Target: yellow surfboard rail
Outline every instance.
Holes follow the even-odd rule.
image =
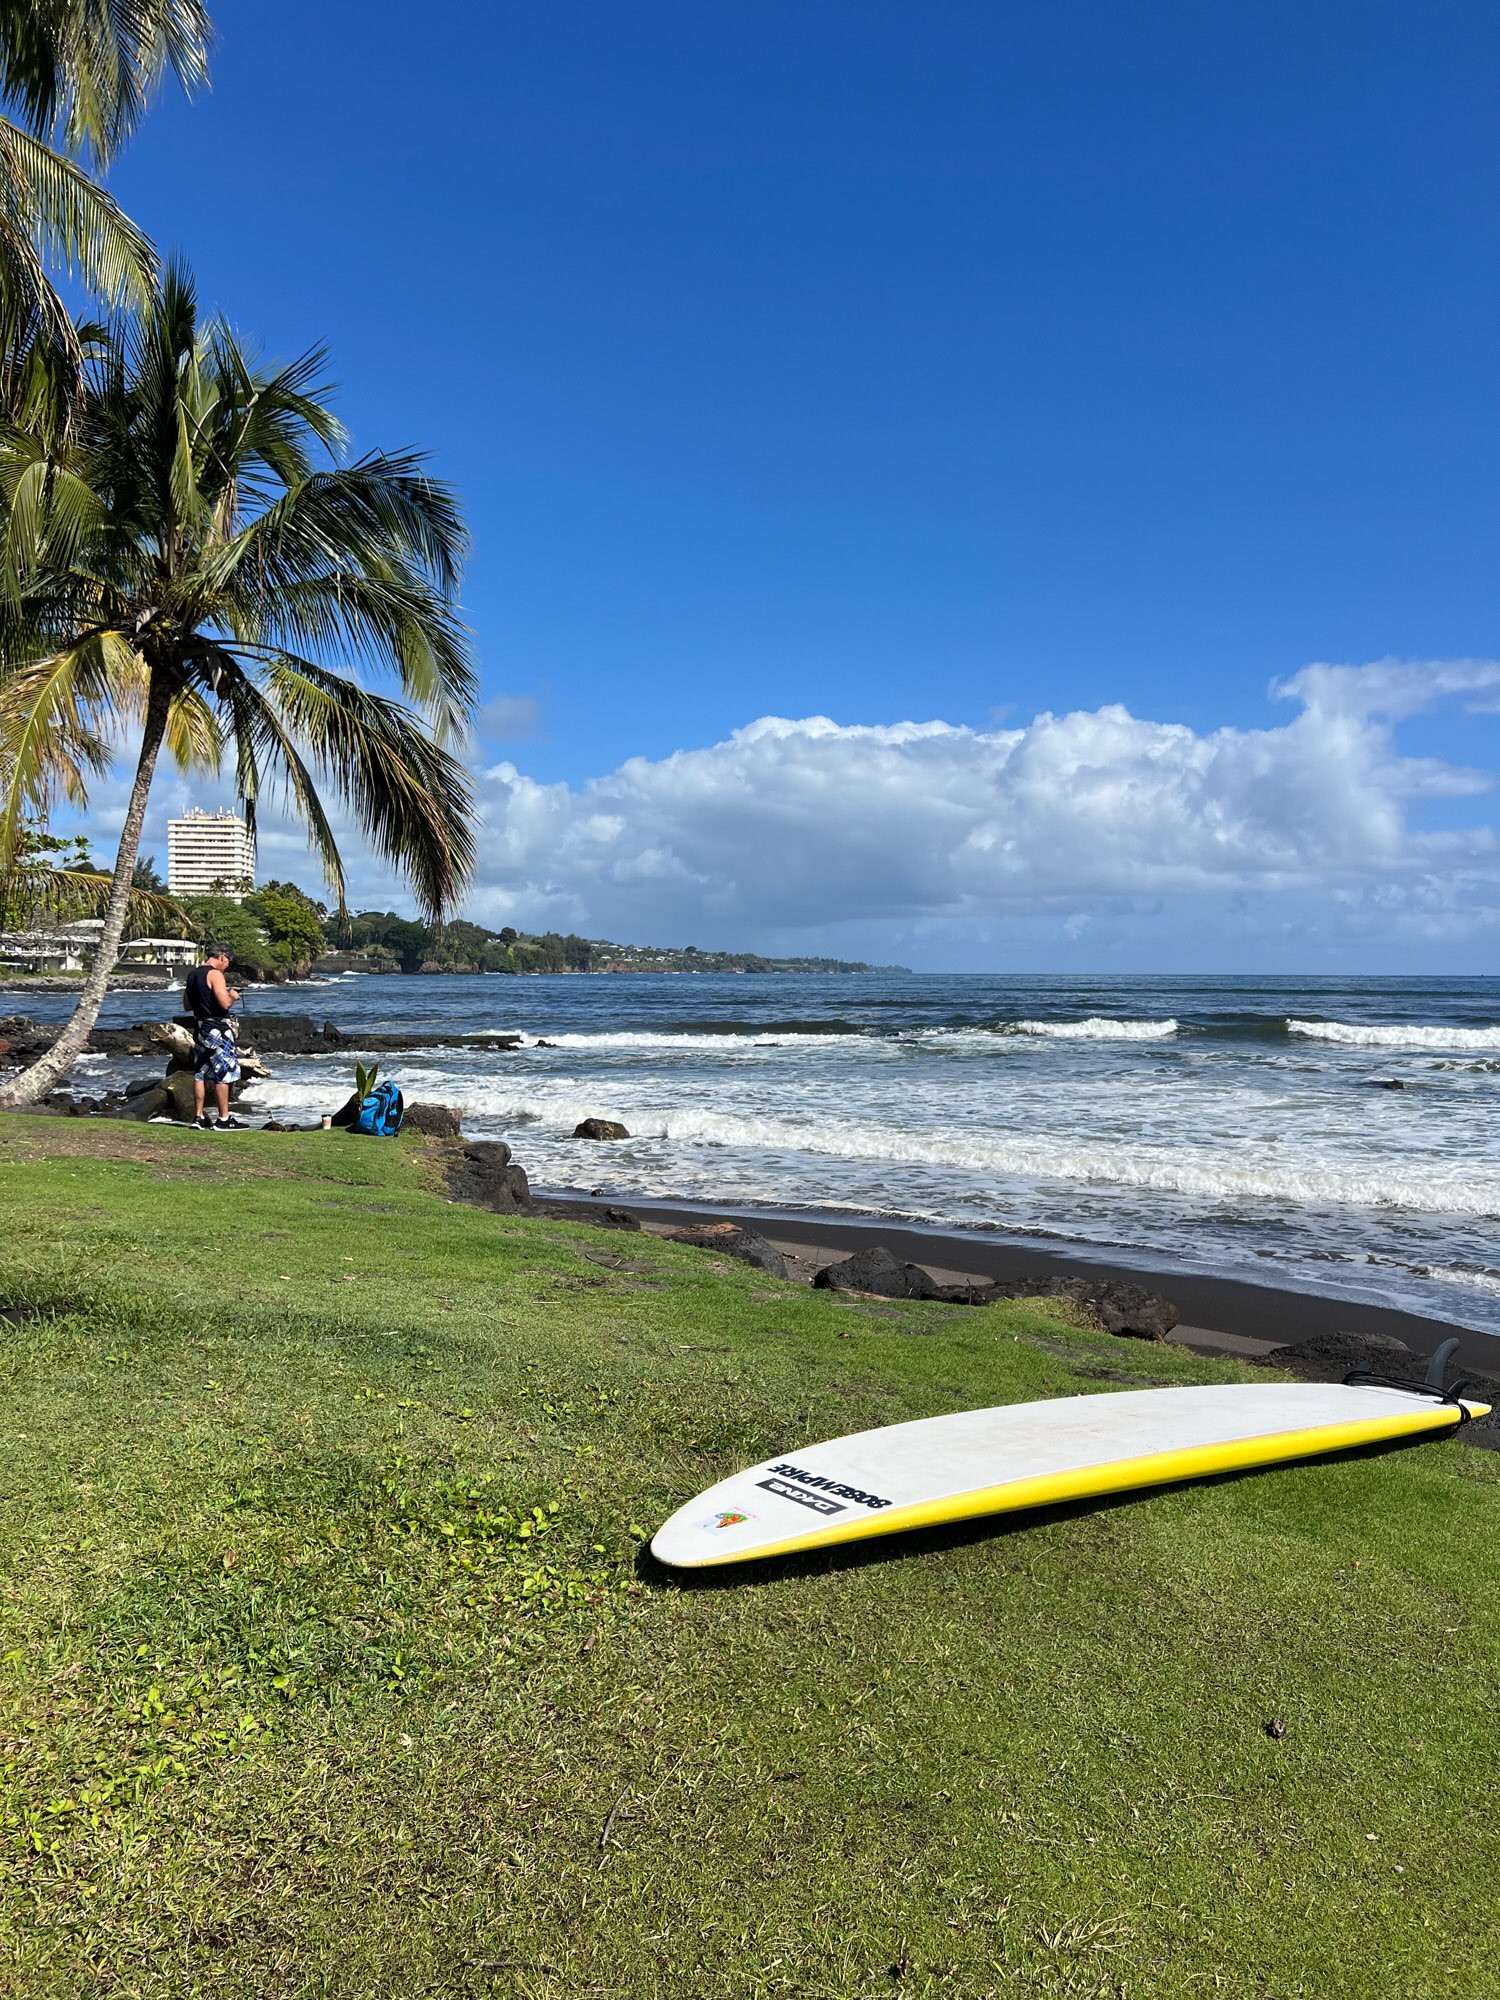
[[[918,1529],[1212,1477],[1221,1474],[1323,1456],[1404,1437],[1455,1429],[1465,1420],[1489,1415],[1490,1405],[1466,1401],[1462,1407],[1457,1402],[1414,1403],[1412,1409],[1362,1421],[1338,1423],[1115,1460],[1062,1472],[999,1483],[823,1526],[774,1543],[762,1543],[742,1552],[725,1551],[701,1567],[718,1567],[806,1551]]]

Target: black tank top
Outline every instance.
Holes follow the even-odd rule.
[[[184,993],[188,1007],[198,1022],[223,1020],[229,1016],[230,1010],[219,1001],[210,988],[208,969],[200,965],[189,973],[185,982]]]

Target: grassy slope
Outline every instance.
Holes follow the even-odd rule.
[[[235,1138],[12,1118],[0,1120],[0,1304],[55,1307],[5,1334],[0,1492],[0,1988],[9,1994],[816,1996],[1476,1996],[1494,1991],[1497,1839],[1485,1797],[1494,1732],[1500,1462],[1453,1444],[1243,1480],[713,1587],[680,1588],[636,1568],[637,1534],[726,1469],[815,1436],[955,1407],[1141,1381],[1232,1378],[1235,1369],[1070,1331],[1036,1308],[860,1310],[673,1246],[446,1205],[422,1149],[321,1136]]]

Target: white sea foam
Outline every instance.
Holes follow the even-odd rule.
[[[717,1151],[744,1161],[774,1159],[923,1166],[981,1178],[991,1187],[1013,1184],[1129,1190],[1237,1205],[1306,1204],[1325,1211],[1353,1207],[1448,1215],[1500,1216],[1500,1165],[1461,1169],[1441,1160],[1317,1157],[1108,1140],[1081,1141],[1044,1133],[925,1129],[868,1120],[766,1115],[747,1106],[727,1112],[697,1105],[648,1106],[625,1079],[559,1080],[554,1089],[517,1088],[518,1077],[460,1077],[437,1074],[426,1079],[433,1090],[463,1104],[467,1126],[500,1129],[525,1121],[533,1130],[528,1143],[566,1146],[575,1123],[590,1115],[616,1117],[629,1126],[633,1140],[610,1147],[610,1156],[656,1172]],[[295,1084],[262,1086],[261,1102],[295,1102],[300,1095]],[[802,1178],[826,1188],[827,1174],[808,1165],[788,1185]]]
[[[1429,1266],[1425,1268],[1425,1275],[1435,1281],[1476,1289],[1500,1298],[1500,1275],[1493,1271],[1462,1267]]]
[[[1352,1047],[1460,1050],[1500,1050],[1500,1025],[1480,1028],[1392,1024],[1356,1024],[1288,1018],[1287,1025],[1290,1034]]]
[[[1146,1041],[1169,1038],[1178,1032],[1178,1021],[1174,1018],[1162,1020],[1123,1020],[1100,1017],[1092,1017],[1076,1022],[1021,1020],[1013,1024],[1008,1032],[1054,1039],[1113,1041]]]
[[[771,1027],[760,1033],[715,1033],[624,1031],[591,1033],[561,1032],[540,1037],[523,1036],[523,1047],[537,1048],[542,1040],[554,1048],[592,1052],[635,1051],[655,1053],[698,1052],[726,1055],[774,1047],[814,1048],[866,1039],[857,1031],[821,1033],[779,1032]]]
[[[1363,1299],[1376,1297],[1500,1332],[1500,1151],[1493,1124],[1500,1083],[1500,1003],[1483,983],[1417,1003],[1403,990],[1318,994],[1332,1019],[1307,1019],[1253,1004],[1177,992],[1163,983],[1102,993],[974,986],[892,992],[873,985],[756,990],[705,983],[685,1010],[686,981],[623,983],[589,1000],[579,979],[527,987],[526,1046],[502,1057],[463,1039],[518,1012],[491,982],[482,1011],[443,999],[435,1012],[417,987],[374,978],[342,987],[352,1044],[335,1053],[273,1059],[276,1078],[252,1091],[251,1111],[314,1120],[346,1096],[362,1018],[386,1030],[418,993],[415,1027],[447,1030],[447,1045],[380,1056],[410,1098],[458,1104],[474,1137],[509,1137],[538,1186],[607,1185],[612,1196],[809,1206],[1048,1235]],[[1424,1074],[1430,1088],[1388,1098],[1349,1086],[1388,1061]],[[587,1115],[621,1120],[636,1137],[608,1147],[583,1147],[570,1134]]]

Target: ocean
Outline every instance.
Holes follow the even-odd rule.
[[[882,974],[830,976],[348,977],[251,994],[246,1009],[250,1040],[256,1012],[311,1012],[350,1031],[418,1028],[452,1037],[442,1050],[383,1059],[409,1096],[461,1104],[468,1134],[506,1139],[539,1187],[777,1209],[810,1208],[1084,1246],[1114,1261],[1205,1272],[1407,1308],[1500,1334],[1500,979],[1100,978]],[[347,1092],[353,1062],[345,1057],[274,1058],[275,1080],[255,1090],[253,1109],[303,1119],[333,1108]],[[104,1019],[127,1022],[173,1011],[172,995],[113,994]],[[591,1146],[569,1135],[590,1114],[624,1122],[630,1141]],[[498,1029],[523,1033],[526,1045],[507,1056],[464,1049],[465,1036]],[[60,1018],[69,1003],[36,999],[27,1010]],[[86,1075],[102,1083],[109,1064],[91,1057]]]

